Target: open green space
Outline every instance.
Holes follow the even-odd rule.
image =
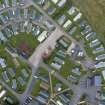
[[[32,97],[33,96],[37,96],[40,91],[40,85],[41,81],[40,80],[36,80],[35,86],[34,84],[32,91],[31,92]]]
[[[39,43],[37,39],[33,36],[32,35],[31,33],[27,34],[28,33],[19,33],[18,35],[14,36],[12,36],[8,42],[14,47],[17,48],[21,47],[24,43],[27,48],[28,50],[28,55],[30,56],[38,45]]]

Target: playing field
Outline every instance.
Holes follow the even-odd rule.
[[[79,8],[84,15],[86,19],[87,19],[89,24],[91,25],[94,30],[95,31],[96,31],[99,37],[100,37],[104,44],[105,44],[105,0],[71,0],[73,3],[74,4]]]

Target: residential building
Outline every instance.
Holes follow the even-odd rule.
[[[101,76],[97,75],[96,75],[94,78],[94,85],[97,87],[101,87],[102,85],[102,84],[101,81],[102,83]]]
[[[89,43],[90,47],[91,48],[98,46],[101,42],[100,43],[99,39],[94,39],[96,40],[91,41],[90,45]]]
[[[43,31],[38,37],[38,40],[40,43],[44,41],[48,36],[48,32],[47,31]]]
[[[29,75],[26,69],[22,69],[21,72],[23,77],[28,78],[29,76]]]
[[[7,67],[5,61],[5,59],[1,58],[0,59],[0,65],[2,68],[6,68]]]
[[[95,67],[96,69],[103,68],[105,67],[105,62],[100,62],[96,64]]]
[[[63,25],[66,20],[66,15],[62,14],[64,15],[59,16],[58,20],[57,21],[59,25]]]
[[[13,79],[12,82],[12,88],[16,90],[17,88],[17,83],[16,79]]]
[[[8,83],[9,82],[10,82],[9,76],[8,75],[6,71],[2,72],[2,77],[4,81]]]
[[[60,7],[63,7],[67,1],[68,0],[60,0],[57,5]]]
[[[61,65],[57,63],[53,63],[52,61],[51,66],[52,67],[55,69],[60,70],[62,66],[63,65]]]
[[[98,61],[100,60],[104,60],[105,58],[105,54],[100,54],[102,55],[99,55],[94,59]]]

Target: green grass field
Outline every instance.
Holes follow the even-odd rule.
[[[27,34],[28,33],[19,33],[18,35],[14,36],[12,36],[8,42],[14,47],[16,48],[20,48],[19,47],[22,43],[26,43],[28,45],[29,49],[28,53],[29,55],[30,56],[38,45],[39,43],[37,39],[33,36],[32,35],[31,33]]]
[[[105,41],[104,43],[105,39],[105,0],[71,0],[73,4],[77,6],[83,14],[86,19],[91,26],[95,32],[97,32],[98,37],[102,40],[105,45]]]

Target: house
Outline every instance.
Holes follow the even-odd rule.
[[[19,28],[20,32],[25,32],[24,27],[24,23],[22,21],[19,25]]]
[[[57,105],[62,105],[64,104],[60,101],[58,100],[56,101]]]
[[[47,91],[43,90],[42,89],[39,93],[39,95],[44,97],[45,98],[49,98],[49,94],[50,95]]]
[[[79,12],[73,19],[74,22],[76,22],[81,19],[82,15],[83,14]]]
[[[13,79],[12,82],[12,88],[16,90],[17,88],[17,83],[16,79]]]
[[[10,97],[5,97],[4,96],[3,101],[7,102],[11,105],[15,104],[14,103],[13,99]]]
[[[105,70],[104,71],[103,69],[102,74],[105,81]]]
[[[32,35],[34,36],[38,36],[41,32],[41,30],[39,26],[33,26],[32,31]]]
[[[29,75],[26,69],[22,69],[21,72],[23,77],[28,78],[29,76]]]
[[[24,12],[24,19],[28,19],[28,14],[29,16],[28,12],[29,12],[27,7],[26,9],[25,7]]]
[[[20,18],[20,9],[18,8],[16,8],[15,13],[15,18]]]
[[[2,90],[0,93],[0,99],[6,94],[6,90]]]
[[[94,85],[97,87],[101,87],[102,86],[101,81],[102,83],[101,76],[97,75],[94,77]]]
[[[96,33],[95,32],[91,32],[85,36],[85,39],[88,41],[93,39],[96,35]]]
[[[77,80],[77,78],[75,76],[71,75],[67,77],[67,80],[74,82],[78,81]]]
[[[79,24],[79,26],[81,29],[85,29],[87,25],[87,22],[85,20],[81,20]]]
[[[53,63],[52,61],[51,66],[52,67],[55,69],[60,70],[62,66],[63,65],[61,65],[57,63]]]
[[[58,42],[62,47],[66,48],[70,45],[63,39],[60,39]]]
[[[72,25],[72,21],[70,20],[68,20],[64,23],[63,28],[67,29],[68,27]]]
[[[16,75],[14,70],[12,69],[14,68],[8,68],[7,71],[9,75],[13,78],[16,76],[14,75]]]
[[[26,32],[29,33],[31,32],[32,28],[32,23],[28,23]]]
[[[85,35],[91,32],[92,30],[91,26],[89,25],[84,26],[86,25],[82,26],[83,27],[85,27],[81,33],[83,35]]]
[[[79,76],[81,75],[80,68],[76,67],[77,68],[72,69],[72,73],[73,73]]]
[[[17,79],[21,86],[24,86],[26,84],[26,80],[25,82],[24,80],[20,75]]]
[[[55,4],[57,4],[59,0],[50,0]]]
[[[77,29],[77,27],[76,26],[72,27],[68,32],[68,36],[69,34],[70,36],[74,34],[72,33],[75,33]]]
[[[46,82],[41,82],[40,87],[43,89],[48,90],[49,88],[49,84],[45,83]]]
[[[68,0],[60,0],[57,5],[60,7],[63,7],[67,1]]]
[[[40,14],[36,14],[35,19],[34,19],[36,22],[40,22],[42,20],[43,16]]]
[[[31,15],[30,14],[30,19],[34,20],[36,15],[36,12],[33,8]]]
[[[12,9],[10,10],[8,10],[8,15],[11,20],[14,18],[14,14]]]
[[[103,45],[98,46],[100,47],[95,48],[92,52],[94,54],[101,53],[105,51],[105,49]]]
[[[60,92],[62,89],[62,84],[61,83],[57,83],[55,87],[54,88],[55,91]]]
[[[4,0],[4,3],[6,7],[9,7],[9,0]]]
[[[38,96],[34,98],[36,99],[36,100],[42,104],[46,104],[47,103],[47,99],[46,99],[41,96]]]
[[[54,26],[51,21],[47,20],[45,20],[43,24],[50,30],[54,29]]]
[[[66,15],[62,14],[64,15],[59,16],[58,20],[57,21],[59,25],[63,25],[66,20]]]
[[[103,68],[105,67],[105,62],[100,62],[96,64],[95,67],[96,69]]]
[[[56,9],[55,7],[49,7],[47,10],[47,11],[49,15],[53,15],[55,13]]]
[[[10,80],[6,71],[2,72],[2,77],[4,80],[4,81],[8,83],[9,81],[10,83]]]
[[[16,24],[13,24],[12,26],[12,30],[15,36],[16,35],[18,34],[16,26]]]
[[[0,19],[4,25],[5,24],[6,24],[8,19],[9,18],[0,14]]]
[[[12,0],[12,5],[14,8],[17,4],[17,0]]]
[[[2,68],[6,68],[6,66],[5,59],[1,58],[0,59],[0,65]]]
[[[41,76],[38,78],[44,82],[49,83],[49,77],[45,75]]]
[[[75,7],[73,6],[66,12],[70,15],[78,14],[77,13],[78,9]]]
[[[63,103],[64,102],[66,104],[70,103],[70,99],[66,96],[64,94],[60,94],[59,97]]]
[[[96,39],[92,41],[91,42],[89,45],[91,49],[92,48],[98,46],[101,42],[100,43],[99,39]]]
[[[38,37],[39,38],[37,38],[40,43],[44,41],[48,36],[48,32],[47,31],[43,31]]]
[[[3,29],[4,35],[8,38],[12,36],[13,32],[7,27]]]
[[[53,61],[61,65],[64,64],[64,60],[60,59],[62,58],[54,57],[54,60]]]
[[[64,52],[61,50],[59,50],[56,54],[57,56],[63,59],[66,57],[65,52]]]
[[[21,5],[22,7],[25,3],[25,0],[19,0],[20,7]]]
[[[99,55],[94,59],[98,61],[100,60],[104,60],[105,58],[105,54],[100,54],[102,55]]]
[[[5,7],[4,3],[3,5],[2,3],[0,6],[0,11],[2,11]]]

